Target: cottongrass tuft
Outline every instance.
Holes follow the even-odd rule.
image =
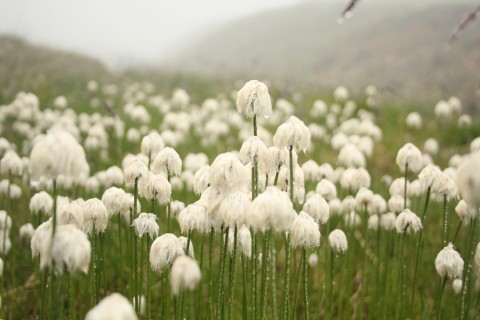
[[[134,310],[133,305],[129,302],[127,298],[118,293],[113,293],[103,299],[100,303],[90,310],[85,317],[85,320],[116,320],[120,319],[125,320],[137,320],[138,318]]]
[[[199,267],[196,261],[191,258],[187,256],[179,256],[172,265],[170,278],[171,282],[171,286],[173,295],[177,296],[183,289],[192,290],[197,286],[201,279],[201,272]]]

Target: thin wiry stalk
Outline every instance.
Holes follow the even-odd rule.
[[[435,300],[434,305],[432,309],[431,315],[433,318],[433,314],[435,311],[435,318],[438,320],[440,319],[440,316],[441,304],[444,290],[447,279],[447,277],[443,277],[441,280],[440,290],[439,291]]]
[[[135,310],[137,314],[138,314],[140,310],[139,306],[138,287],[138,281],[139,283],[138,274],[138,258],[137,239],[134,234],[134,231],[131,224],[133,243],[134,257],[133,256],[134,262],[134,267],[133,265],[134,271],[134,294]],[[137,210],[137,206],[138,184],[138,179],[140,178],[136,178],[134,184],[134,200],[133,217],[136,217]],[[133,220],[130,222],[133,223]]]
[[[202,290],[203,284],[202,280],[199,284],[199,287],[197,291],[197,299],[196,310],[197,314],[204,314],[200,311],[203,311],[202,305],[203,307],[202,294]],[[203,270],[204,258],[204,243],[205,235],[202,231],[201,236],[200,256],[200,262],[199,264],[200,270]]]
[[[271,249],[272,250],[270,256],[271,264],[270,262],[271,274],[272,296],[272,311],[273,319],[276,320],[278,319],[277,300],[277,296],[276,275],[276,253],[275,238],[275,234],[272,234],[273,239]]]
[[[304,319],[307,320],[309,319],[309,313],[308,292],[308,274],[307,269],[308,271],[307,264],[307,253],[306,248],[302,248],[303,264],[303,275],[304,295],[304,301],[305,315]]]
[[[423,247],[423,233],[425,226],[427,210],[429,202],[431,191],[431,187],[428,187],[426,196],[425,203],[421,219],[423,228],[419,230],[418,240],[416,246],[417,247],[415,261],[413,281],[411,297],[410,302],[410,317],[414,316],[413,315],[414,307],[414,302],[416,283],[417,276],[418,266],[422,257],[420,254]]]
[[[186,249],[185,254],[188,255],[189,255],[189,251],[191,243],[191,241],[192,231],[190,230],[188,231],[187,240]]]
[[[171,198],[167,205],[166,209],[167,217],[167,233],[170,232],[170,227],[171,209],[171,200],[172,200]],[[170,184],[171,177],[170,172],[167,171],[167,179]]]
[[[247,262],[245,256],[242,255],[241,257],[242,263],[243,283],[243,292],[242,311],[242,318],[243,320],[247,320],[248,316],[248,312],[247,308],[248,304],[247,297],[247,282],[246,284],[248,273],[247,266]]]
[[[42,285],[41,294],[41,303],[40,318],[41,320],[45,319],[45,309],[46,293],[48,277],[48,269],[46,268],[42,271],[41,280],[41,287]]]
[[[331,250],[330,257],[329,276],[329,300],[328,315],[328,319],[332,319],[333,315],[333,290],[334,284],[333,275],[334,255],[334,254],[333,250]]]
[[[447,208],[447,197],[448,196],[444,195],[443,204],[443,238],[442,245],[444,248],[447,244],[448,223]]]
[[[264,238],[262,252],[262,279],[260,299],[260,310],[259,314],[261,319],[266,318],[266,308],[267,288],[268,283],[267,280],[268,274],[267,272],[268,270],[270,245],[269,244],[270,232],[268,231],[264,233]]]
[[[224,319],[224,302],[225,298],[224,281],[225,268],[226,262],[226,258],[228,243],[228,238],[229,228],[228,226],[225,230],[224,241],[222,248],[221,260],[220,267],[219,292],[218,301],[219,311],[219,315],[220,315],[219,319]]]
[[[99,233],[100,243],[100,255],[101,273],[101,277],[103,281],[103,285],[105,289],[106,283],[105,267],[104,250],[104,241],[105,235],[106,234],[102,233],[100,235]]]
[[[120,213],[117,213],[117,219],[118,229],[119,247],[119,253],[121,260],[123,257],[122,251],[123,253],[122,244],[122,233],[121,218]]]
[[[146,319],[149,320],[150,318],[150,292],[151,288],[150,281],[150,263],[149,265],[150,257],[150,243],[151,241],[149,236],[147,235],[146,239],[147,249],[147,271],[146,280],[147,284],[146,297]]]
[[[404,204],[403,209],[405,210],[407,207],[407,192],[408,174],[408,164],[407,162],[405,166],[404,181]]]
[[[477,240],[477,233],[476,226],[478,219],[471,219],[470,222],[471,225],[469,234],[467,238],[468,240],[467,261],[467,267],[465,271],[464,271],[462,291],[461,317],[462,320],[466,318],[466,313],[468,312],[470,293],[469,287],[470,281],[470,275],[472,267],[475,251],[475,244]]]
[[[97,285],[98,287],[97,280],[97,273],[96,244],[96,237],[95,224],[93,224],[93,229],[92,233],[93,239],[92,244],[93,264],[93,293],[94,304],[95,306],[98,302],[98,298]]]
[[[397,287],[396,293],[396,297],[394,301],[396,306],[396,313],[394,314],[398,315],[400,311],[399,310],[399,303],[400,305],[400,309],[401,307],[401,302],[397,301],[402,299],[403,291],[403,277],[402,273],[403,271],[404,257],[403,259],[405,243],[406,235],[406,231],[405,229],[402,235],[400,251],[399,258],[398,273],[397,280],[399,285]]]
[[[342,17],[347,17],[351,14],[353,10],[360,0],[350,0],[350,1],[347,5],[343,10],[341,14]]]
[[[480,12],[480,5],[479,5],[471,12],[465,17],[457,27],[452,34],[449,39],[449,43],[453,43],[456,39],[457,40],[461,32],[463,31],[476,20],[477,16]]]
[[[234,231],[234,235],[233,252],[231,255],[229,274],[229,289],[230,289],[229,293],[228,306],[227,315],[227,319],[231,320],[231,317],[233,309],[233,303],[235,288],[234,282],[235,280],[235,266],[236,262],[237,240],[237,226],[235,226]]]
[[[289,319],[289,302],[290,280],[290,270],[291,250],[290,246],[291,240],[291,236],[289,232],[286,237],[285,246],[285,252],[286,250],[285,257],[286,261],[285,262],[285,268],[284,291],[284,309],[283,316],[284,320]],[[290,198],[293,204],[294,198],[294,193],[293,176],[294,178],[293,170],[294,166],[293,165],[293,146],[289,146],[289,159],[290,171],[289,188],[289,192]]]
[[[209,256],[208,267],[210,271],[209,278],[209,287],[208,294],[207,299],[208,297],[207,303],[209,307],[209,318],[213,318],[213,308],[214,302],[210,299],[212,298],[214,293],[213,290],[213,278],[214,274],[212,269],[213,249],[213,241],[214,231],[213,227],[212,227],[209,234],[209,245],[208,254]]]

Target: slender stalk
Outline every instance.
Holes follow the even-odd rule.
[[[433,305],[431,317],[432,315],[433,317],[433,312],[435,312],[435,319],[439,320],[440,319],[440,315],[441,305],[443,294],[447,279],[447,277],[443,277],[441,280],[441,284],[440,289],[435,300],[434,307]]]
[[[462,221],[460,220],[458,224],[453,238],[452,243],[455,244],[457,238],[462,225]]]
[[[41,320],[45,319],[45,306],[47,285],[48,277],[48,269],[46,268],[42,271],[41,278],[41,287],[42,285],[41,292],[41,303],[40,318]]]
[[[68,275],[68,286],[69,296],[68,307],[69,319],[71,320],[75,319],[74,312],[75,309],[74,304],[75,299],[74,299],[73,280],[73,276],[70,272]]]
[[[170,227],[171,209],[171,198],[167,205],[166,209],[167,213],[167,233],[170,232]],[[171,177],[170,172],[167,171],[167,179],[170,184]]]
[[[303,275],[304,295],[304,300],[305,314],[304,319],[307,320],[309,319],[309,313],[308,292],[308,276],[307,269],[308,271],[307,264],[307,252],[306,248],[302,248],[303,264]]]
[[[464,272],[463,279],[462,293],[461,316],[461,320],[465,319],[468,309],[470,292],[469,287],[470,279],[470,275],[472,267],[475,250],[476,236],[476,224],[479,219],[470,219],[470,229],[468,237],[467,236],[468,241],[467,260],[466,259],[467,264],[467,268]]]
[[[202,280],[199,284],[199,289],[198,287],[197,293],[196,314],[202,314],[204,304],[202,300],[203,285]],[[200,257],[200,270],[203,270],[204,260],[204,245],[205,235],[202,231],[201,236]]]
[[[276,275],[276,257],[275,234],[272,234],[273,239],[270,241],[274,244],[270,246],[272,251],[271,250],[270,258],[271,262],[270,263],[271,273],[272,295],[272,311],[273,319],[276,320],[278,319],[277,300],[277,296]]]
[[[328,315],[328,319],[332,319],[333,315],[333,309],[334,311],[333,304],[333,288],[334,284],[333,275],[334,255],[333,249],[332,251],[331,249],[330,257],[329,276],[329,300]]]
[[[235,288],[234,282],[235,280],[235,266],[236,262],[237,240],[237,226],[235,226],[234,231],[234,235],[233,252],[231,255],[230,267],[229,272],[229,289],[230,289],[229,293],[228,306],[227,315],[227,319],[231,320],[231,317],[233,309],[233,303]]]
[[[286,236],[285,241],[285,251],[286,249],[285,257],[285,268],[284,289],[284,302],[283,319],[285,320],[289,319],[289,302],[290,280],[290,274],[291,252],[290,244],[291,240],[291,236],[289,232]]]
[[[399,302],[398,303],[399,297],[400,294],[400,300],[402,299],[403,291],[403,274],[402,276],[404,260],[403,258],[405,243],[406,233],[405,229],[402,235],[400,251],[399,258],[398,273],[397,280],[399,284],[399,286],[397,286],[395,302],[396,308],[396,312],[394,313],[398,316],[400,312],[398,308]],[[401,307],[401,302],[400,304],[400,309]],[[399,295],[399,291],[400,289],[400,293]]]
[[[252,242],[252,262],[251,260],[252,265],[251,276],[253,277],[252,292],[252,319],[257,319],[257,285],[257,269],[258,265],[257,252],[257,236],[256,232],[252,229],[251,228]]]
[[[121,218],[120,213],[117,213],[117,219],[118,229],[119,247],[119,253],[122,260],[123,256],[122,251],[123,253],[122,244],[122,235]]]
[[[213,249],[213,244],[214,230],[212,227],[209,234],[209,243],[208,256],[209,254],[208,269],[210,270],[209,277],[209,287],[207,299],[207,303],[209,308],[209,317],[207,317],[211,319],[214,317],[213,310],[213,306],[214,304],[212,300],[213,294],[214,294],[213,289],[213,280],[214,274],[212,269]]]
[[[442,245],[444,248],[447,244],[448,223],[447,210],[447,197],[448,196],[444,195],[443,204],[443,240]]]
[[[151,241],[149,236],[147,235],[146,239],[147,249],[147,271],[146,280],[147,284],[146,297],[146,320],[150,320],[150,292],[151,288],[150,279],[150,243]]]
[[[188,255],[189,255],[189,251],[191,242],[191,235],[192,231],[190,230],[188,231],[187,240],[186,249],[185,254]]]
[[[135,237],[134,232],[134,231],[132,227],[131,226],[133,222],[133,218],[130,225],[133,242],[133,246],[134,254],[133,259],[134,263],[133,267],[134,275],[134,300],[135,310],[137,314],[139,314],[140,308],[139,308],[138,285],[138,261],[137,250],[138,252],[137,245],[138,247],[136,235]],[[137,213],[137,206],[138,184],[138,179],[140,178],[136,178],[134,184],[134,196],[133,217],[134,219],[135,218]]]
[[[228,239],[229,227],[227,227],[225,231],[223,247],[222,248],[221,265],[220,263],[221,270],[220,268],[219,290],[218,302],[219,310],[219,319],[224,319],[224,298],[225,294],[224,285],[224,276],[225,272],[226,258],[228,243]]]
[[[405,166],[404,181],[404,207],[403,205],[404,210],[406,209],[407,205],[407,191],[408,173],[408,164],[407,162]]]
[[[264,238],[262,252],[262,282],[261,286],[260,305],[260,310],[259,314],[261,319],[266,318],[266,309],[267,287],[267,279],[268,275],[267,271],[268,271],[270,245],[269,244],[270,232],[266,231],[264,234]]]
[[[253,118],[253,126],[254,136],[257,136],[257,122],[256,115],[254,115]]]
[[[291,307],[291,320],[295,320],[296,318],[296,313],[298,304],[298,300],[301,284],[302,286],[302,277],[303,275],[301,270],[303,270],[303,259],[302,257],[298,263],[298,264],[294,270],[293,275],[297,275],[296,282],[297,285],[295,289],[295,295],[294,293],[293,303]],[[294,267],[296,261],[294,259]]]
[[[95,306],[98,302],[98,298],[97,285],[98,287],[97,280],[97,266],[96,247],[96,236],[95,225],[94,223],[92,233],[93,239],[92,244],[93,264],[93,294],[94,304]]]
[[[248,318],[248,312],[247,307],[248,303],[247,298],[247,283],[246,283],[248,275],[247,266],[247,262],[245,256],[242,255],[241,258],[242,262],[243,280],[243,292],[242,311],[242,318],[243,320],[247,320]]]
[[[101,267],[100,271],[101,277],[103,281],[103,286],[106,291],[105,285],[106,287],[105,263],[104,254],[104,239],[105,235],[104,233],[100,233],[99,235],[100,241],[100,261]]]
[[[425,226],[427,215],[427,210],[429,202],[431,191],[431,187],[428,187],[423,212],[421,217],[423,228],[419,230],[418,239],[416,246],[417,247],[415,261],[413,281],[411,297],[410,302],[410,317],[414,316],[413,315],[414,309],[414,301],[417,276],[418,267],[421,259],[422,258],[420,253],[423,248],[423,233]]]

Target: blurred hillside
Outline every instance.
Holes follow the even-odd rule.
[[[35,92],[41,98],[45,98],[49,99],[65,92],[76,91],[74,87],[85,89],[85,84],[90,80],[105,77],[108,73],[103,64],[92,58],[77,54],[53,49],[43,46],[31,44],[21,39],[15,37],[2,35],[0,39],[0,101],[9,101],[19,90]]]
[[[478,97],[475,91],[479,80],[480,51],[477,47],[480,40],[479,23],[474,23],[452,47],[447,45],[448,38],[460,21],[473,7],[465,2],[448,3],[444,2],[423,4],[412,1],[383,2],[361,1],[352,18],[341,25],[336,22],[345,3],[308,2],[296,6],[262,13],[230,23],[204,37],[194,40],[165,64],[172,70],[180,70],[218,78],[240,77],[278,79],[287,83],[309,85],[319,89],[332,87],[341,84],[361,90],[368,84],[374,84],[395,98],[430,101],[454,95],[460,96],[472,109],[476,108]]]

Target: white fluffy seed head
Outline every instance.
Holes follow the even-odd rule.
[[[220,219],[224,225],[233,228],[236,226],[239,227],[245,224],[246,215],[250,211],[252,202],[249,195],[243,192],[233,192],[224,197],[221,202],[219,207],[218,212]]]
[[[88,176],[90,169],[86,159],[85,153],[83,148],[69,132],[58,130],[51,130],[45,135],[38,137],[35,142],[30,154],[30,175],[32,180],[39,180],[42,176],[49,179],[55,179],[62,175],[73,179],[77,179],[82,176]]]
[[[175,260],[180,256],[184,255],[184,251],[181,243],[177,237],[173,234],[169,233],[165,233],[155,239],[150,249],[150,265],[152,269],[157,272],[161,272],[165,267],[170,267]]]
[[[328,221],[330,209],[328,204],[324,198],[320,194],[316,194],[309,198],[308,198],[303,207],[303,211],[310,215],[317,223],[324,224]]]
[[[147,167],[145,163],[140,158],[136,157],[137,158],[134,158],[125,165],[123,173],[125,181],[126,186],[134,186],[135,182],[138,182],[139,179],[148,175],[149,172]]]
[[[84,223],[81,229],[88,234],[94,233],[97,234],[105,232],[108,222],[108,215],[107,210],[105,206],[102,201],[96,198],[94,198],[86,201],[83,206],[84,210]]]
[[[187,233],[196,230],[201,233],[207,233],[210,229],[210,224],[209,217],[207,209],[201,202],[198,201],[192,204],[191,204],[186,207],[179,213],[178,218],[179,225],[182,232]]]
[[[460,200],[455,208],[455,210],[461,221],[467,224],[470,223],[471,220],[476,218],[477,214],[477,210],[476,209],[471,207],[462,199],[463,200]]]
[[[250,259],[252,254],[252,242],[250,230],[245,226],[241,226],[237,232],[237,249],[240,254]],[[234,247],[234,230],[229,229],[228,248],[232,254]]]
[[[35,230],[32,224],[30,223],[29,223],[22,225],[19,229],[19,235],[21,239],[25,240],[30,242],[31,239],[35,231]]]
[[[41,191],[32,196],[30,200],[29,206],[30,212],[34,215],[42,214],[45,215],[50,215],[52,214],[53,204],[53,200],[51,196],[46,192],[45,191]]]
[[[265,160],[267,149],[265,143],[256,136],[252,136],[243,143],[239,152],[239,158],[244,164],[257,162],[261,168],[265,166]],[[261,169],[264,171],[264,168]]]
[[[54,240],[52,246],[52,255],[56,271],[61,274],[65,272],[73,273],[78,271],[87,274],[89,268],[91,252],[91,248],[90,243],[85,233],[84,233],[75,226],[70,224],[65,225],[61,225],[56,228]]]
[[[153,239],[156,238],[159,232],[159,227],[156,221],[157,219],[156,215],[151,213],[141,213],[133,222],[133,226],[137,235],[141,238],[144,235],[146,235]]]
[[[326,179],[322,179],[317,185],[315,191],[315,192],[319,194],[325,199],[329,201],[337,197],[337,191],[335,185],[330,181]]]
[[[194,192],[198,195],[202,194],[205,189],[209,186],[209,178],[210,166],[208,165],[204,165],[195,172],[193,179],[193,188]]]
[[[272,105],[270,95],[269,95],[267,86],[263,83],[257,80],[250,80],[238,91],[237,95],[236,104],[238,112],[251,118],[255,116],[262,116],[267,118],[271,115],[272,111]]]
[[[395,221],[395,227],[398,233],[406,233],[404,232],[411,233],[413,230],[414,234],[423,228],[421,220],[417,215],[408,209],[405,209],[398,215]]]
[[[15,176],[19,176],[22,174],[23,170],[23,163],[21,159],[17,154],[16,152],[12,150],[7,150],[3,156],[0,161],[0,172],[1,174],[6,176],[10,175]]]
[[[359,210],[363,211],[367,209],[368,212],[368,207],[369,205],[373,200],[374,195],[372,191],[366,188],[361,188],[357,193],[355,197],[356,207],[357,210]]]
[[[355,167],[353,168],[362,167],[366,167],[366,161],[365,157],[361,151],[353,144],[349,143],[342,147],[339,153],[337,161],[337,165],[348,167],[346,168]]]
[[[79,228],[83,227],[85,220],[85,212],[83,207],[84,203],[83,199],[78,199],[74,201],[66,197],[59,196],[57,200],[57,225],[69,224],[73,224]]]
[[[124,190],[116,187],[111,187],[106,190],[103,194],[101,199],[105,206],[106,207],[109,218],[123,211],[125,206],[124,202],[126,194]]]
[[[143,137],[141,144],[141,151],[144,155],[149,156],[151,160],[155,159],[156,155],[164,148],[164,143],[161,137],[158,133],[154,131]]]
[[[311,134],[307,126],[301,120],[294,116],[291,116],[286,122],[282,124],[278,127],[274,136],[273,137],[273,142],[276,147],[281,148],[292,148],[296,150],[303,150],[304,152],[310,147]]]
[[[372,214],[368,219],[368,229],[375,230],[375,231],[378,230],[380,224],[380,220],[378,215],[376,214]]]
[[[383,197],[379,194],[374,194],[371,201],[368,205],[367,209],[370,214],[381,214],[386,212],[387,208],[387,203]]]
[[[458,169],[457,174],[457,180],[456,180],[460,196],[471,206],[476,208],[480,207],[480,152],[476,152],[476,153],[466,159]]]
[[[394,229],[395,229],[395,225],[396,217],[395,213],[391,212],[383,214],[380,217],[380,226],[381,226],[383,230],[390,231]]]
[[[400,195],[393,195],[388,201],[388,209],[391,211],[399,213],[400,212],[404,209],[404,198]]]
[[[425,192],[429,189],[427,188],[432,188],[434,182],[438,179],[442,172],[439,170],[441,169],[436,166],[431,164],[423,168],[418,175],[418,180],[420,181],[420,185],[424,193]]]
[[[329,244],[333,251],[337,252],[344,252],[348,249],[348,245],[347,238],[345,234],[342,230],[338,229],[334,229],[336,230],[331,231],[328,237],[328,240]]]
[[[39,255],[40,259],[40,268],[42,269],[51,265],[52,261],[51,249],[52,239],[52,222],[51,218],[38,226],[33,235],[31,241],[31,249],[33,258]]]
[[[85,320],[116,320],[120,319],[125,320],[136,320],[138,319],[136,314],[134,308],[127,298],[118,293],[113,293],[106,297],[97,305],[89,311],[85,317]]]
[[[317,266],[318,264],[319,258],[317,254],[315,253],[311,253],[313,254],[310,254],[308,258],[308,262],[309,266],[313,268]]]
[[[310,248],[319,246],[320,242],[320,232],[318,224],[314,221],[312,217],[305,212],[301,211],[298,215],[294,220],[291,229],[291,244],[293,248],[297,247]]]
[[[211,186],[229,192],[245,190],[246,184],[246,171],[243,165],[237,157],[232,153],[224,153],[217,156],[211,165],[209,173],[209,179]]]
[[[162,175],[149,172],[146,176],[141,179],[139,185],[139,195],[140,195],[150,201],[155,200],[155,202],[161,205],[164,205],[170,202],[172,190],[172,187],[169,181]]]
[[[460,255],[454,248],[453,244],[449,243],[448,245],[439,252],[435,260],[435,267],[437,272],[442,278],[447,277],[451,279],[460,278],[463,272],[464,262]]]
[[[408,114],[406,118],[406,124],[408,128],[416,129],[420,129],[422,126],[422,118],[419,113],[415,112],[412,112]]]
[[[396,162],[401,172],[405,172],[406,167],[407,169],[417,174],[423,167],[423,159],[422,154],[418,148],[411,143],[407,143],[397,152]]]
[[[293,220],[292,212],[293,210],[293,205],[287,193],[281,191],[274,187],[267,187],[267,189],[253,200],[250,210],[247,215],[246,220],[249,225],[255,229],[264,232],[269,229],[273,229],[278,232],[281,232],[290,230]]]
[[[458,189],[454,179],[446,172],[444,170],[438,177],[434,182],[431,189],[433,197],[431,198],[435,201],[443,201],[444,197],[448,201],[457,198],[458,193]]]
[[[459,278],[455,278],[452,284],[452,288],[454,292],[456,295],[460,294],[463,284],[463,283],[462,279]]]
[[[199,267],[196,261],[188,256],[179,256],[174,262],[171,269],[170,279],[171,283],[172,292],[174,296],[178,296],[181,291],[185,289],[192,291],[197,286],[201,279],[201,272]]]
[[[187,250],[188,237],[181,236],[177,238],[180,242],[182,246],[183,251],[186,252]],[[190,242],[188,250],[188,254],[190,257],[194,258],[194,249],[192,239],[190,239]]]
[[[154,160],[152,164],[152,171],[156,173],[161,173],[167,176],[177,175],[176,176],[180,175],[182,167],[182,160],[178,154],[173,148],[169,147],[165,147],[158,153]]]

